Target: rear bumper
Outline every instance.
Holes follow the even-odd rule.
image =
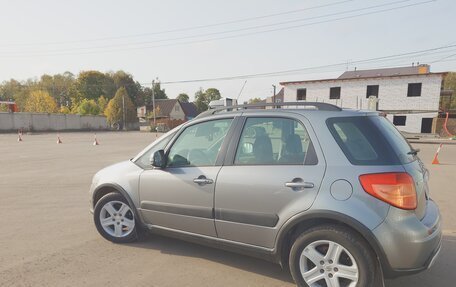
[[[395,277],[417,273],[427,269],[432,266],[439,254],[441,247],[442,233],[441,229],[440,214],[437,205],[431,200],[427,200],[426,213],[423,219],[419,220],[414,213],[395,208],[391,208],[385,221],[379,226],[373,230],[374,235],[378,240],[383,249],[385,257],[380,260],[386,277]]]

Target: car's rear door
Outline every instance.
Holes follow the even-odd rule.
[[[325,161],[309,123],[305,118],[292,112],[289,116],[277,116],[277,112],[259,116],[253,114],[243,117],[243,128],[238,130],[229,147],[225,164],[222,168],[217,179],[215,202],[215,224],[219,238],[235,241],[268,248],[272,248],[279,228],[285,221],[294,215],[310,208],[318,192],[325,170]]]

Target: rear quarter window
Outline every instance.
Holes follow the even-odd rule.
[[[407,142],[393,126],[384,118],[377,116],[356,116],[354,117],[347,117],[329,118],[326,122],[329,129],[332,135],[347,158],[353,165],[398,165],[414,160],[407,154],[411,149]]]

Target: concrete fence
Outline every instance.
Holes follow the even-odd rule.
[[[107,124],[106,117],[100,116],[85,116],[69,114],[58,114],[36,113],[8,113],[0,112],[0,132],[7,132],[16,131],[21,129],[26,132],[27,131],[66,131],[89,130],[106,130],[110,129],[109,125]]]

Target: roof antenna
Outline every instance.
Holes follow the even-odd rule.
[[[237,98],[236,99],[236,103],[240,97],[247,82],[247,81],[246,79],[239,93]]]

